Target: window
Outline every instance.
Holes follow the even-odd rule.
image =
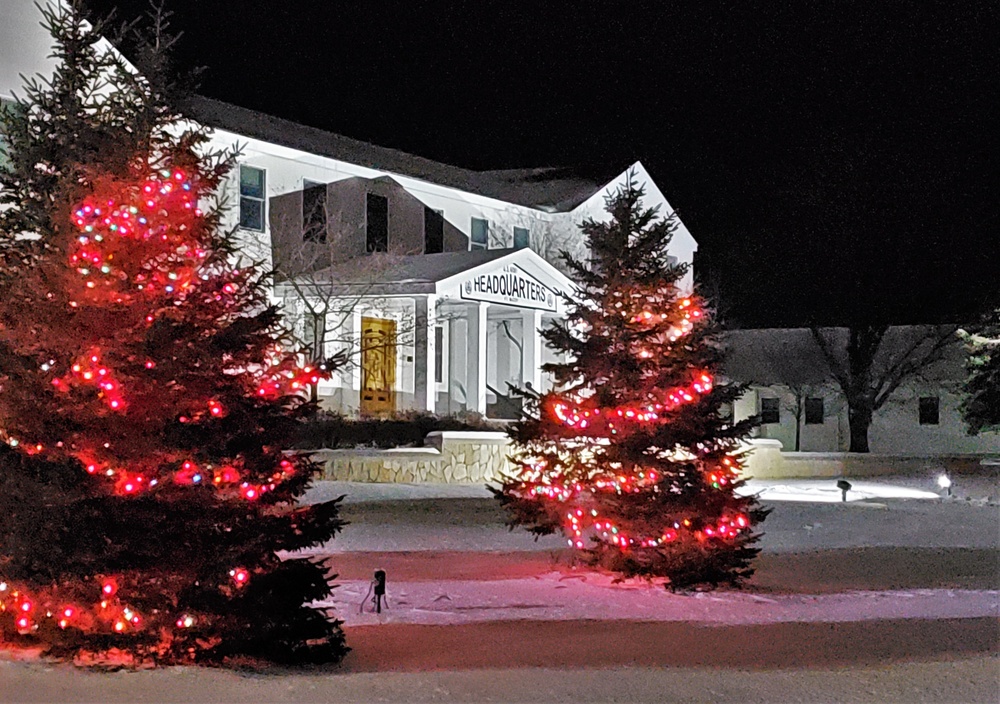
[[[444,221],[441,213],[425,206],[424,213],[425,243],[424,254],[440,253],[443,252],[444,227]]]
[[[760,409],[761,423],[766,424],[776,424],[780,422],[779,402],[779,398],[760,398]]]
[[[824,399],[821,397],[817,398],[806,398],[805,403],[805,424],[809,425],[816,424],[823,424],[825,415],[824,410]]]
[[[519,227],[513,227],[513,245],[515,249],[521,249],[529,247],[529,231],[527,228]]]
[[[444,362],[444,330],[443,326],[436,326],[435,329],[435,383],[443,383],[444,379],[443,360]]]
[[[303,241],[321,243],[325,243],[327,239],[327,225],[326,200],[327,190],[324,184],[303,180],[303,206],[302,210],[303,226]]]
[[[386,197],[367,193],[366,248],[368,252],[388,252],[388,201]]]
[[[266,183],[265,170],[240,164],[239,174],[240,206],[240,227],[245,229],[263,232],[265,219],[265,189]]]
[[[473,217],[471,221],[471,227],[470,250],[483,250],[488,248],[489,224],[487,220]]]
[[[939,397],[919,397],[919,425],[939,425]]]

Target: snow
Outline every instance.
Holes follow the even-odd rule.
[[[758,594],[750,592],[721,591],[672,594],[659,585],[634,581],[616,585],[609,575],[595,573],[572,575],[555,572],[527,579],[485,581],[457,580],[396,582],[388,585],[389,606],[380,613],[372,613],[370,600],[365,600],[370,584],[359,580],[340,582],[333,600],[320,604],[333,607],[349,626],[404,623],[448,625],[507,620],[585,620],[597,617],[602,621],[686,622],[703,626],[767,624],[786,622],[838,622],[890,619],[934,619],[1000,617],[1000,590],[917,589],[913,590],[863,591],[832,594]]]
[[[907,489],[930,493],[934,486],[933,478],[894,478],[853,482],[878,499],[840,502],[834,479],[826,482],[807,480],[751,481],[750,490],[761,491],[764,504],[774,509],[763,526],[762,548],[769,554],[859,548],[995,549],[1000,541],[1000,519],[995,503],[985,499],[1000,496],[994,477],[987,480],[957,479],[955,490],[962,498],[933,500],[892,497],[908,495]],[[314,554],[410,551],[551,552],[565,549],[565,540],[560,536],[545,536],[537,540],[524,530],[508,531],[504,524],[504,514],[483,485],[421,485],[320,482],[305,496],[308,503],[346,495],[342,516],[351,523],[331,544],[310,552]],[[813,498],[824,486],[836,491],[837,502],[809,502],[780,500],[781,487],[793,487],[794,493]]]
[[[705,702],[749,704],[768,702],[951,702],[996,702],[1000,696],[996,682],[997,660],[988,656],[929,662],[924,657],[911,662],[880,662],[846,668],[842,665],[780,668],[696,666],[624,666],[608,661],[587,668],[494,666],[488,668],[408,671],[345,668],[337,671],[274,672],[259,676],[225,669],[169,668],[133,673],[95,673],[47,666],[0,662],[0,701],[37,702],[272,702],[277,703],[332,702],[554,702],[570,704],[593,702]]]
[[[718,590],[710,593],[672,594],[657,584],[633,580],[616,584],[610,575],[572,565],[573,556],[561,536],[546,536],[537,541],[524,531],[505,531],[503,513],[485,487],[470,485],[427,485],[320,483],[309,493],[310,501],[346,494],[344,515],[351,523],[340,538],[308,554],[331,558],[332,568],[342,574],[333,600],[328,603],[349,626],[401,624],[452,625],[505,621],[573,621],[598,618],[604,621],[682,622],[702,626],[926,619],[1000,617],[1000,595],[996,565],[998,510],[984,500],[973,502],[947,500],[926,486],[931,479],[855,480],[844,504],[835,480],[751,480],[744,488],[774,510],[763,525],[759,576],[746,591]],[[367,577],[375,568],[387,569],[389,606],[381,615],[358,610],[369,588]],[[997,493],[989,482],[978,491]]]
[[[790,501],[828,503],[843,502],[843,493],[836,485],[836,480],[787,480],[780,482],[775,481],[751,480],[737,492],[743,495],[757,494],[762,501]],[[861,501],[878,498],[941,500],[941,495],[935,492],[864,480],[850,480],[852,487],[846,494],[846,502]]]
[[[305,503],[314,503],[345,494],[347,503],[443,498],[489,499],[492,495],[483,484],[405,484],[324,481],[316,483],[306,496]],[[798,501],[828,503],[841,502],[841,490],[836,487],[837,478],[825,479],[783,479],[779,480],[749,479],[741,491],[745,494],[757,494],[765,501]],[[883,479],[849,479],[852,487],[847,496],[849,502],[880,498],[941,500],[944,494],[937,485],[937,474],[932,477],[887,477]],[[951,477],[955,483],[954,492],[963,487],[980,498],[998,495],[997,477]]]
[[[534,541],[525,531],[507,531],[499,505],[482,486],[318,483],[307,495],[311,502],[347,495],[342,514],[350,523],[335,540],[309,554],[329,558],[337,586],[330,604],[344,621],[351,652],[341,667],[299,671],[275,670],[253,675],[216,669],[169,668],[147,672],[99,674],[51,664],[0,660],[0,701],[435,701],[625,701],[735,701],[994,702],[1000,700],[997,619],[1000,615],[1000,509],[986,498],[999,495],[995,479],[958,478],[956,500],[915,498],[904,489],[933,492],[933,477],[851,482],[872,497],[847,503],[780,500],[782,492],[813,496],[836,482],[777,481],[755,485],[772,512],[765,523],[756,573],[746,589],[672,594],[659,585],[632,580],[616,584],[609,575],[574,564],[561,536]],[[374,568],[387,570],[388,608],[381,614],[359,613]]]

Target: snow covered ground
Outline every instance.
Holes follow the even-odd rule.
[[[486,581],[455,580],[395,582],[389,585],[390,607],[374,614],[370,601],[364,601],[370,583],[359,580],[341,582],[333,600],[322,605],[336,607],[339,616],[350,626],[402,623],[445,625],[505,620],[586,620],[598,617],[603,621],[658,621],[685,622],[701,626],[763,624],[785,622],[838,622],[889,619],[936,619],[1000,617],[1000,592],[993,590],[926,589],[852,592],[833,594],[763,594],[727,591],[672,594],[658,586],[645,583],[613,584],[610,577],[600,574],[567,574],[555,572],[530,578]]]
[[[308,503],[345,495],[347,503],[445,498],[464,499],[488,498],[492,496],[485,486],[476,484],[388,484],[357,482],[324,481],[316,483],[304,499]],[[891,476],[868,479],[850,479],[853,489],[848,492],[848,502],[874,498],[925,499],[947,499],[946,493],[938,485],[939,472],[913,476]],[[836,479],[751,479],[746,484],[744,493],[760,495],[763,500],[800,500],[804,502],[841,502],[841,492],[836,486]],[[953,498],[981,501],[996,501],[1000,496],[1000,474],[992,467],[974,475],[951,475]]]
[[[589,667],[505,667],[404,672],[399,671],[274,673],[260,675],[213,669],[172,668],[134,673],[97,673],[74,671],[69,668],[0,662],[0,700],[15,702],[100,702],[108,704],[143,702],[353,703],[398,702],[432,703],[453,702],[547,702],[571,704],[619,702],[746,704],[798,702],[860,702],[914,704],[922,702],[997,702],[996,688],[991,685],[1000,663],[992,656],[944,660],[872,664],[848,669],[841,667],[743,668],[731,671],[709,666],[677,667],[599,664]]]
[[[761,493],[763,502],[774,509],[763,526],[764,536],[760,544],[766,552],[789,552],[874,547],[931,548],[997,548],[1000,543],[1000,511],[995,500],[1000,494],[996,476],[961,482],[965,487],[974,486],[973,493],[950,499],[930,497],[933,479],[892,478],[855,482],[874,499],[841,503],[835,481],[791,480],[749,482],[749,489]],[[346,495],[343,516],[352,523],[339,537],[316,553],[415,551],[553,551],[565,548],[563,537],[547,536],[537,540],[525,531],[508,531],[504,525],[504,515],[485,487],[473,485],[419,485],[321,482],[307,494],[306,501],[318,501]],[[829,489],[836,492],[838,501],[787,500],[788,493],[808,499]],[[922,498],[912,498],[911,489],[921,493]]]
[[[348,494],[345,515],[352,523],[341,538],[312,554],[329,556],[344,576],[331,603],[348,625],[399,624],[454,624],[504,620],[577,620],[598,617],[603,620],[681,621],[704,626],[792,622],[1000,617],[1000,586],[996,570],[974,564],[995,557],[1000,538],[997,508],[984,502],[954,502],[928,491],[884,481],[856,481],[854,500],[844,505],[833,481],[752,482],[748,487],[774,510],[764,525],[763,564],[772,568],[783,554],[786,563],[807,561],[797,553],[812,553],[810,570],[795,574],[786,569],[783,584],[752,582],[755,589],[679,595],[639,579],[615,584],[610,576],[572,566],[572,553],[557,535],[536,541],[522,531],[503,532],[503,515],[482,487],[379,485],[333,483],[315,488],[314,497]],[[361,577],[365,555],[370,567],[388,570],[390,607],[381,614],[359,612],[370,583]],[[838,584],[849,588],[832,593],[819,589],[813,574],[839,571]],[[880,568],[900,550],[909,548],[901,564],[890,564],[888,573]],[[944,551],[957,550],[963,564],[946,563]],[[544,557],[516,556],[531,551],[544,552]],[[406,553],[409,559],[393,559],[392,553]],[[836,493],[836,501],[829,501],[824,493]],[[878,589],[886,585],[918,588]],[[449,557],[466,568],[448,565]]]
[[[842,504],[834,482],[763,482],[750,485],[773,510],[765,523],[756,573],[746,589],[673,594],[656,585],[633,581],[616,584],[609,576],[578,565],[560,536],[537,540],[522,531],[507,531],[498,504],[483,487],[321,483],[310,492],[310,501],[347,494],[342,514],[350,523],[341,536],[311,554],[329,559],[339,585],[332,600],[354,650],[340,668],[302,672],[276,671],[253,674],[176,667],[153,672],[98,674],[38,663],[0,662],[0,701],[443,701],[693,701],[995,702],[1000,700],[1000,515],[996,476],[956,480],[956,499],[935,498],[934,476],[851,482],[867,496]],[[382,614],[360,613],[374,568],[387,570],[389,606]],[[813,501],[833,491],[838,501]]]

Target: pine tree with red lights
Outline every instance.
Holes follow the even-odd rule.
[[[79,1],[65,9],[44,12],[59,64],[50,81],[29,83],[25,99],[2,119],[10,165],[0,178],[0,359],[0,641],[98,662],[219,662],[250,659],[293,663],[338,661],[346,651],[341,625],[326,610],[309,606],[332,594],[326,567],[317,561],[279,558],[277,553],[322,545],[339,532],[338,502],[296,505],[318,468],[309,458],[284,452],[301,422],[314,410],[301,393],[330,370],[317,368],[284,346],[288,339],[256,268],[231,264],[233,232],[224,232],[219,192],[235,160],[232,153],[211,153],[204,130],[189,126],[171,106],[180,89],[168,76],[164,36],[136,44],[136,73],[100,40],[101,27],[86,24]]]
[[[581,226],[593,259],[588,264],[565,257],[579,288],[565,320],[542,331],[545,341],[569,361],[545,365],[556,381],[555,390],[531,398],[527,414],[511,430],[517,471],[494,492],[508,511],[509,523],[541,535],[562,531],[588,562],[626,576],[661,577],[672,590],[697,585],[737,584],[752,573],[756,524],[767,515],[752,497],[739,497],[740,443],[753,426],[751,422],[733,423],[722,410],[740,395],[740,388],[717,383],[715,374],[722,356],[701,301],[678,288],[686,267],[670,263],[666,250],[678,223],[676,216],[663,217],[642,205],[643,192],[631,175],[627,183],[607,199],[608,222],[587,221]]]

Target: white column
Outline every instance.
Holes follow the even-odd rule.
[[[467,313],[465,307],[450,306],[443,312],[448,318],[447,332],[448,336],[448,358],[446,382],[448,390],[448,413],[453,413],[467,408],[467,380],[468,366],[466,362],[469,346],[467,342]]]
[[[414,364],[414,405],[417,410],[435,412],[436,396],[435,371],[435,309],[436,297],[432,295],[414,296],[414,345],[415,349]]]
[[[467,340],[468,346],[467,363],[468,367],[467,376],[467,406],[469,411],[476,411],[484,415],[486,411],[487,393],[486,385],[487,379],[487,318],[488,304],[480,302],[468,306],[467,319],[468,331]]]
[[[522,310],[522,344],[521,348],[522,360],[522,385],[525,389],[529,383],[536,392],[541,392],[541,355],[543,342],[539,333],[542,323],[541,310]]]

